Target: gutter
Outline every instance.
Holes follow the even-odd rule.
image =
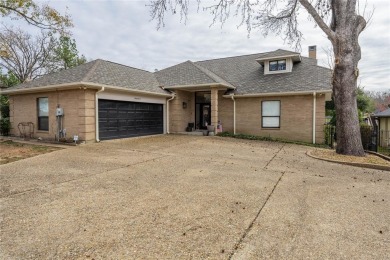
[[[180,85],[170,86],[166,86],[163,88],[168,90],[175,89],[189,89],[203,87],[223,87],[229,89],[235,89],[235,87],[227,85],[228,84],[218,83],[205,83],[205,84],[187,85]]]
[[[234,94],[233,94],[231,95],[230,95],[233,102],[233,132],[235,136],[236,133],[236,103],[234,98]]]
[[[296,92],[277,92],[265,93],[249,94],[235,95],[234,94],[235,98],[248,98],[259,97],[263,97],[274,96],[272,97],[279,96],[288,96],[307,95],[312,95],[313,93],[313,91],[300,91]],[[315,91],[316,93],[321,94],[332,93],[332,90],[325,90],[321,91]],[[223,97],[228,98],[232,97],[230,96],[232,95],[223,95]]]
[[[103,92],[105,89],[105,87],[101,87],[101,89],[96,92],[95,95],[95,130],[96,142],[100,142],[99,135],[99,124],[98,107],[98,93]]]
[[[170,99],[167,100],[167,104],[166,109],[167,109],[166,116],[167,114],[166,122],[167,120],[166,126],[167,134],[170,134],[169,127],[169,105],[170,101],[172,101],[176,96],[176,95],[174,92]]]
[[[316,94],[318,93],[314,92],[313,93],[313,127],[312,125],[313,131],[313,144],[317,143],[316,142]]]
[[[133,89],[129,89],[124,87],[120,87],[109,85],[101,84],[86,82],[82,82],[67,83],[40,87],[36,87],[17,89],[12,89],[0,91],[1,94],[19,94],[39,92],[50,91],[62,90],[71,89],[76,89],[82,87],[87,87],[91,89],[95,89],[99,90],[103,88],[111,90],[121,91],[126,92],[143,94],[168,97],[171,96],[170,94],[158,93],[148,91]]]

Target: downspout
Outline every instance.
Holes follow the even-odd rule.
[[[233,95],[232,93],[231,98],[233,102],[233,133],[235,136],[236,132],[236,103],[234,97],[234,93]]]
[[[167,122],[166,124],[167,134],[169,134],[170,133],[169,128],[169,102],[173,100],[176,96],[174,93],[171,98],[167,100],[167,110],[166,115],[167,113],[167,120],[166,118]]]
[[[96,142],[100,142],[99,135],[99,122],[98,111],[98,93],[103,92],[105,89],[105,87],[101,87],[101,89],[96,92],[95,95],[95,130]]]
[[[313,128],[312,126],[313,130],[313,144],[317,143],[316,142],[316,92],[313,92]]]

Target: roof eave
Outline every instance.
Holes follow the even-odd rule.
[[[188,89],[188,90],[205,87],[211,87],[209,88],[218,87],[222,87],[228,89],[237,89],[233,86],[227,85],[228,84],[218,83],[206,83],[204,84],[197,84],[183,85],[165,86],[163,88],[168,90],[183,89],[183,90]]]
[[[1,94],[11,94],[9,95],[21,94],[36,93],[50,91],[67,90],[72,89],[83,88],[96,89],[100,89],[103,87],[106,89],[127,92],[150,95],[171,97],[171,94],[165,93],[160,93],[141,90],[134,89],[130,89],[123,87],[119,87],[110,85],[100,84],[88,82],[72,82],[74,83],[69,83],[54,85],[50,85],[46,86],[29,88],[17,89],[4,90],[0,91]]]
[[[264,64],[264,61],[268,61],[277,59],[290,58],[295,62],[301,62],[302,60],[301,55],[299,54],[293,54],[289,55],[285,55],[277,56],[273,57],[261,58],[256,59],[256,61],[262,65]]]
[[[311,90],[309,91],[305,91],[285,92],[275,92],[263,93],[243,94],[235,94],[223,95],[223,97],[227,98],[231,98],[232,95],[234,95],[234,98],[248,98],[259,97],[278,96],[289,96],[308,95],[313,95],[313,93],[320,94],[328,94],[332,93],[332,90]]]

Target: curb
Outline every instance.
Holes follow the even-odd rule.
[[[390,171],[390,166],[386,166],[382,165],[365,163],[357,163],[340,161],[328,159],[321,158],[311,154],[311,151],[307,151],[309,152],[306,152],[306,155],[312,158],[329,162],[337,163],[339,164],[353,166],[357,167],[374,169],[379,170]]]
[[[73,147],[75,147],[75,145],[60,144],[56,144],[47,142],[41,142],[34,140],[24,140],[16,138],[10,137],[5,137],[1,136],[0,139],[2,139],[5,141],[13,141],[11,142],[26,144],[40,146],[52,147],[65,149]]]
[[[373,154],[384,159],[388,161],[390,161],[390,157],[376,152],[370,151],[364,151],[367,153]]]

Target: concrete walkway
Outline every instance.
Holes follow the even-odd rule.
[[[117,140],[69,148],[0,166],[0,259],[238,259],[390,259],[390,176],[389,172],[345,166],[312,159],[304,154],[312,147],[214,137],[169,135],[137,139]]]

